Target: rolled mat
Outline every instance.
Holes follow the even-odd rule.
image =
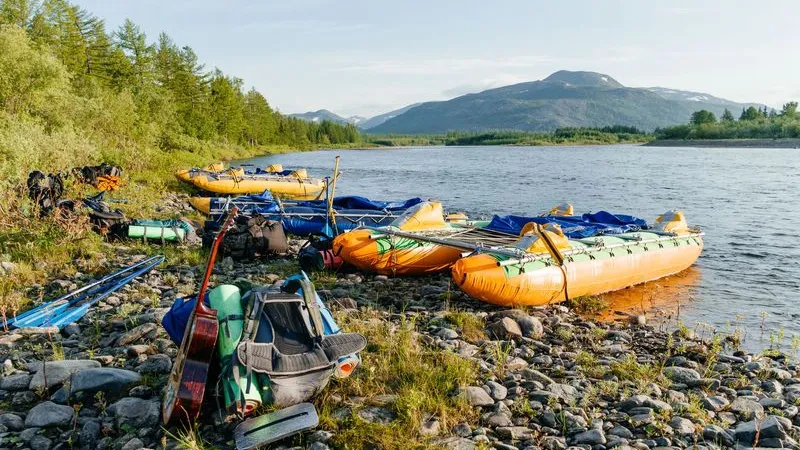
[[[237,382],[233,374],[232,364],[239,364],[233,356],[242,336],[244,317],[239,287],[231,285],[220,285],[209,292],[210,307],[217,310],[220,323],[217,347],[222,368],[220,377],[223,389],[225,404],[228,411],[248,414],[260,406],[262,402],[259,383],[254,375],[247,376],[243,366],[239,372],[244,374]],[[237,403],[243,397],[244,403]]]

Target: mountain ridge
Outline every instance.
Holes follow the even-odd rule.
[[[442,133],[455,130],[462,131],[510,130],[531,131],[549,131],[564,127],[597,127],[617,125],[633,126],[648,131],[661,127],[687,123],[692,112],[705,108],[720,116],[726,107],[733,112],[739,108],[762,105],[751,103],[740,103],[697,92],[657,87],[651,88],[627,87],[609,75],[597,72],[560,70],[541,80],[524,82],[463,95],[449,100],[422,103],[367,130],[375,134],[415,134]]]

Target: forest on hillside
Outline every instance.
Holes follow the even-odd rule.
[[[219,157],[218,149],[238,149],[265,146],[286,146],[304,148],[319,145],[356,143],[361,139],[358,130],[352,125],[342,126],[330,122],[312,123],[282,115],[270,106],[266,98],[253,88],[246,89],[244,81],[219,69],[204,66],[191,46],[175,43],[165,31],[153,40],[130,20],[110,31],[103,20],[90,12],[65,0],[0,0],[0,160],[0,179],[19,174],[36,166],[46,169],[56,169],[60,160],[78,163],[98,163],[101,158],[120,164],[141,165],[140,157],[157,157],[153,152],[185,151],[204,154],[209,158]]]

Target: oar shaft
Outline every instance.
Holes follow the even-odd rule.
[[[8,325],[13,325],[31,320],[34,316],[51,313],[51,311],[63,309],[73,303],[82,299],[86,295],[77,296],[109,281],[121,275],[145,264],[146,264],[159,256],[152,256],[115,272],[64,295],[58,298],[47,302],[22,314],[18,315],[15,319],[8,321]]]

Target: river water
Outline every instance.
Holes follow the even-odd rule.
[[[611,311],[642,312],[672,326],[681,323],[705,337],[715,331],[729,333],[739,330],[748,349],[761,349],[777,344],[781,334],[784,351],[791,348],[791,335],[800,336],[800,250],[796,236],[800,223],[800,149],[668,148],[623,145],[613,146],[543,147],[429,147],[396,149],[319,151],[262,157],[247,161],[261,165],[280,163],[286,168],[306,167],[314,177],[331,174],[335,155],[341,155],[341,175],[335,195],[359,195],[378,200],[393,200],[419,197],[441,200],[448,211],[463,211],[474,217],[502,214],[536,215],[559,203],[570,202],[578,213],[602,210],[635,215],[652,222],[658,214],[670,209],[683,209],[690,224],[700,226],[705,233],[705,248],[697,264],[682,274],[605,296]]]

